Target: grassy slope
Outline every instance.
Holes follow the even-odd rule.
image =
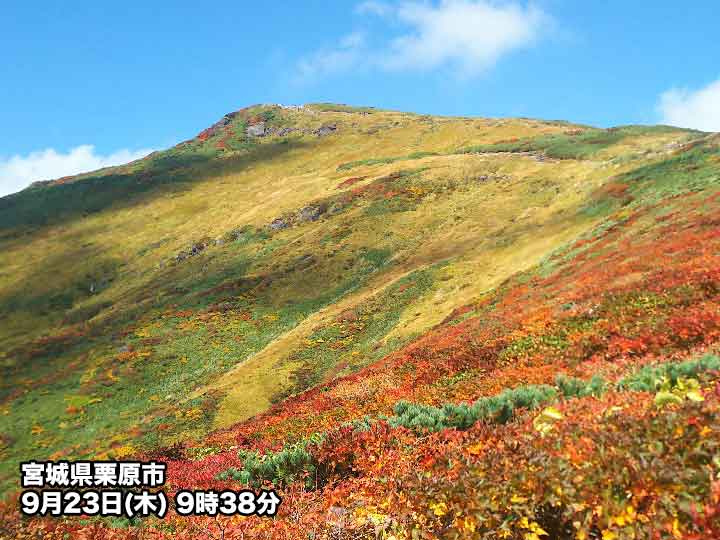
[[[626,128],[609,132],[555,122],[441,118],[378,111],[333,111],[334,107],[316,106],[297,111],[258,107],[241,112],[226,129],[131,165],[43,187],[3,200],[0,300],[2,383],[0,387],[1,486],[12,489],[19,460],[28,456],[119,456],[205,434],[260,412],[289,395],[339,376],[352,373],[404,345],[516,273],[533,267],[555,250],[610,219],[622,219],[622,205],[633,202],[614,186],[621,175],[662,172],[667,160],[691,154],[695,150],[677,147],[704,134],[664,128]],[[289,216],[312,203],[328,206],[321,219],[274,231],[267,227],[276,217]],[[250,140],[243,136],[245,125],[263,118],[272,126],[300,128],[286,136]],[[197,243],[210,244],[200,254],[176,262],[175,255]],[[689,186],[678,182],[650,195],[664,197]],[[311,132],[328,123],[337,124],[337,131],[321,138]],[[706,188],[706,165],[690,176],[702,179],[696,189]],[[651,197],[638,185],[636,198]]]

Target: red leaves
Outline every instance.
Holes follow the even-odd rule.
[[[336,186],[336,189],[343,189],[351,186],[367,178],[366,176],[359,176],[357,177],[352,177],[348,178]]]
[[[700,343],[712,343],[720,338],[720,317],[717,306],[693,306],[682,313],[674,316],[668,321],[668,325],[672,334],[672,339],[681,346],[691,346]]]
[[[197,136],[198,140],[203,142],[205,141],[212,136],[213,132],[212,128],[208,128],[204,130]]]

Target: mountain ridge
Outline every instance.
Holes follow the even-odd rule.
[[[320,104],[297,109],[255,105],[227,115],[190,140],[132,163],[33,188],[0,200],[0,452],[0,488],[11,500],[20,459],[120,459],[130,456],[156,456],[171,460],[173,489],[264,479],[286,490],[287,512],[299,511],[306,497],[313,510],[300,514],[323,534],[335,534],[324,516],[336,488],[359,531],[380,526],[400,539],[424,530],[434,538],[450,530],[470,538],[471,504],[484,505],[474,483],[486,440],[507,450],[512,440],[544,453],[549,440],[533,429],[534,408],[554,395],[567,418],[582,417],[596,442],[615,420],[590,420],[597,406],[631,406],[619,383],[655,362],[695,362],[699,354],[716,353],[719,327],[717,237],[720,136],[663,126],[631,126],[603,129],[552,121],[443,117]],[[512,515],[483,507],[491,532],[506,518],[521,532],[520,515],[540,523],[548,499],[510,482],[529,503]],[[249,452],[262,452],[276,466],[297,443],[311,454],[285,477],[263,477]],[[469,503],[458,498],[433,446],[437,442],[461,466]],[[566,381],[554,384],[558,372],[587,382],[596,374],[614,389],[601,396],[597,385],[572,394]],[[648,386],[635,399],[646,408],[627,412],[643,426],[657,417]],[[563,502],[568,519],[601,523],[571,505],[597,503],[590,494]],[[497,413],[492,396],[501,396],[510,422],[495,429],[483,414]],[[698,367],[694,374],[706,390],[703,417],[712,416],[711,376]],[[302,491],[303,481],[322,468],[329,484]],[[693,479],[693,500],[701,501],[710,485]],[[391,511],[387,504],[413,504],[414,517]],[[413,468],[434,473],[436,487],[413,476]],[[293,520],[286,514],[273,525],[279,539]],[[354,438],[365,440],[368,450],[349,456]],[[673,413],[678,423],[700,410],[686,407]],[[634,456],[639,450],[625,439],[616,444]],[[569,427],[557,437],[583,436]],[[410,431],[428,428],[416,441]],[[497,450],[500,464],[512,456]],[[597,474],[612,469],[605,461]]]

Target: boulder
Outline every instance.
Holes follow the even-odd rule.
[[[314,132],[316,135],[322,137],[330,134],[337,130],[337,125],[333,123],[334,124],[325,124],[323,125]]]
[[[327,208],[323,205],[310,205],[301,209],[298,213],[298,219],[302,222],[316,221],[320,216],[326,212]]]
[[[297,131],[297,128],[291,127],[286,127],[278,130],[277,133],[278,136],[282,137],[286,136],[295,131]]]
[[[248,126],[247,125],[246,134],[251,137],[261,137],[265,136],[266,132],[266,127],[265,122],[259,122]]]
[[[291,225],[290,224],[287,219],[281,218],[276,218],[270,223],[269,228],[272,230],[279,230],[287,228]]]
[[[190,256],[194,256],[198,254],[203,251],[206,247],[206,244],[203,242],[199,242],[191,246],[190,252]]]

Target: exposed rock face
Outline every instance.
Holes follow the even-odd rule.
[[[328,210],[324,205],[310,205],[301,209],[298,213],[298,218],[301,222],[316,221],[323,214]]]
[[[269,228],[272,230],[279,230],[284,229],[290,226],[290,225],[289,221],[283,218],[276,218],[270,223]]]
[[[298,129],[294,127],[284,127],[286,128],[282,128],[277,131],[277,136],[283,137],[288,135],[293,132],[298,131]]]
[[[333,123],[334,124],[327,124],[323,125],[314,132],[316,135],[322,137],[330,134],[337,130],[337,125]]]
[[[189,249],[190,250],[182,251],[174,258],[178,262],[182,261],[190,257],[195,256],[204,251],[209,244],[203,241],[204,242],[198,242],[192,245]]]
[[[323,202],[308,205],[293,213],[289,213],[274,219],[267,227],[271,230],[275,231],[284,229],[298,224],[317,221],[322,215],[328,212],[328,205]]]
[[[262,137],[266,135],[267,131],[266,127],[265,122],[259,122],[248,126],[246,130],[246,134],[251,137]]]
[[[200,242],[193,245],[190,250],[190,255],[193,256],[198,254],[205,249],[206,245],[204,242]]]

